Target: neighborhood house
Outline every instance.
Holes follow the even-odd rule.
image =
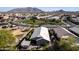
[[[44,45],[46,43],[50,42],[49,31],[48,33],[48,28],[44,27],[39,27],[35,29],[31,37],[32,43],[34,43],[38,45]]]

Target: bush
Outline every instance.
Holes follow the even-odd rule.
[[[60,50],[68,51],[73,50],[72,45],[75,44],[75,38],[72,36],[67,37],[69,38],[63,39],[65,38],[61,39],[60,40],[60,45],[59,43],[60,47]]]
[[[60,41],[55,40],[54,44],[53,49],[57,51],[78,51],[79,49],[79,47],[75,45],[75,38],[72,36],[67,37],[69,38],[64,38],[60,39]]]
[[[0,50],[4,50],[9,49],[9,50],[14,47],[15,43],[15,38],[11,33],[10,31],[6,30],[0,30]]]

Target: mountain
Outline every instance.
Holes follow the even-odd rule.
[[[26,8],[16,8],[9,11],[7,12],[34,12],[32,13],[39,12],[45,12],[37,8],[28,7]]]
[[[68,12],[66,11],[65,11],[62,9],[61,9],[56,12]]]

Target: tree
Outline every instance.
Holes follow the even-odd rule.
[[[46,17],[45,19],[45,23],[47,26],[48,22],[48,19]]]
[[[68,21],[72,21],[72,20],[71,16],[68,16],[66,17]]]
[[[38,18],[35,16],[33,16],[29,19],[33,21],[34,24],[36,22],[34,21]]]
[[[53,50],[58,51],[60,50],[59,41],[57,40],[56,39],[53,46]]]
[[[33,16],[29,19],[32,20],[32,26],[34,27],[35,20],[38,18],[35,16]]]
[[[0,50],[13,50],[15,47],[15,38],[11,33],[10,31],[6,30],[0,30]]]

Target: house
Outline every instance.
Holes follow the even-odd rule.
[[[50,16],[52,17],[48,17],[48,19],[52,19],[59,20],[61,18],[58,16]]]
[[[58,38],[67,38],[73,34],[71,33],[64,28],[60,27],[56,27],[58,28],[53,28],[53,29],[57,35]]]
[[[32,42],[30,43],[33,43],[37,45],[44,45],[46,43],[50,42],[49,31],[48,33],[48,28],[44,27],[39,27],[35,29],[31,37]]]
[[[72,17],[72,20],[75,22],[79,22],[79,17]]]
[[[79,26],[74,26],[76,27],[69,28],[70,31],[78,36],[79,36]]]

